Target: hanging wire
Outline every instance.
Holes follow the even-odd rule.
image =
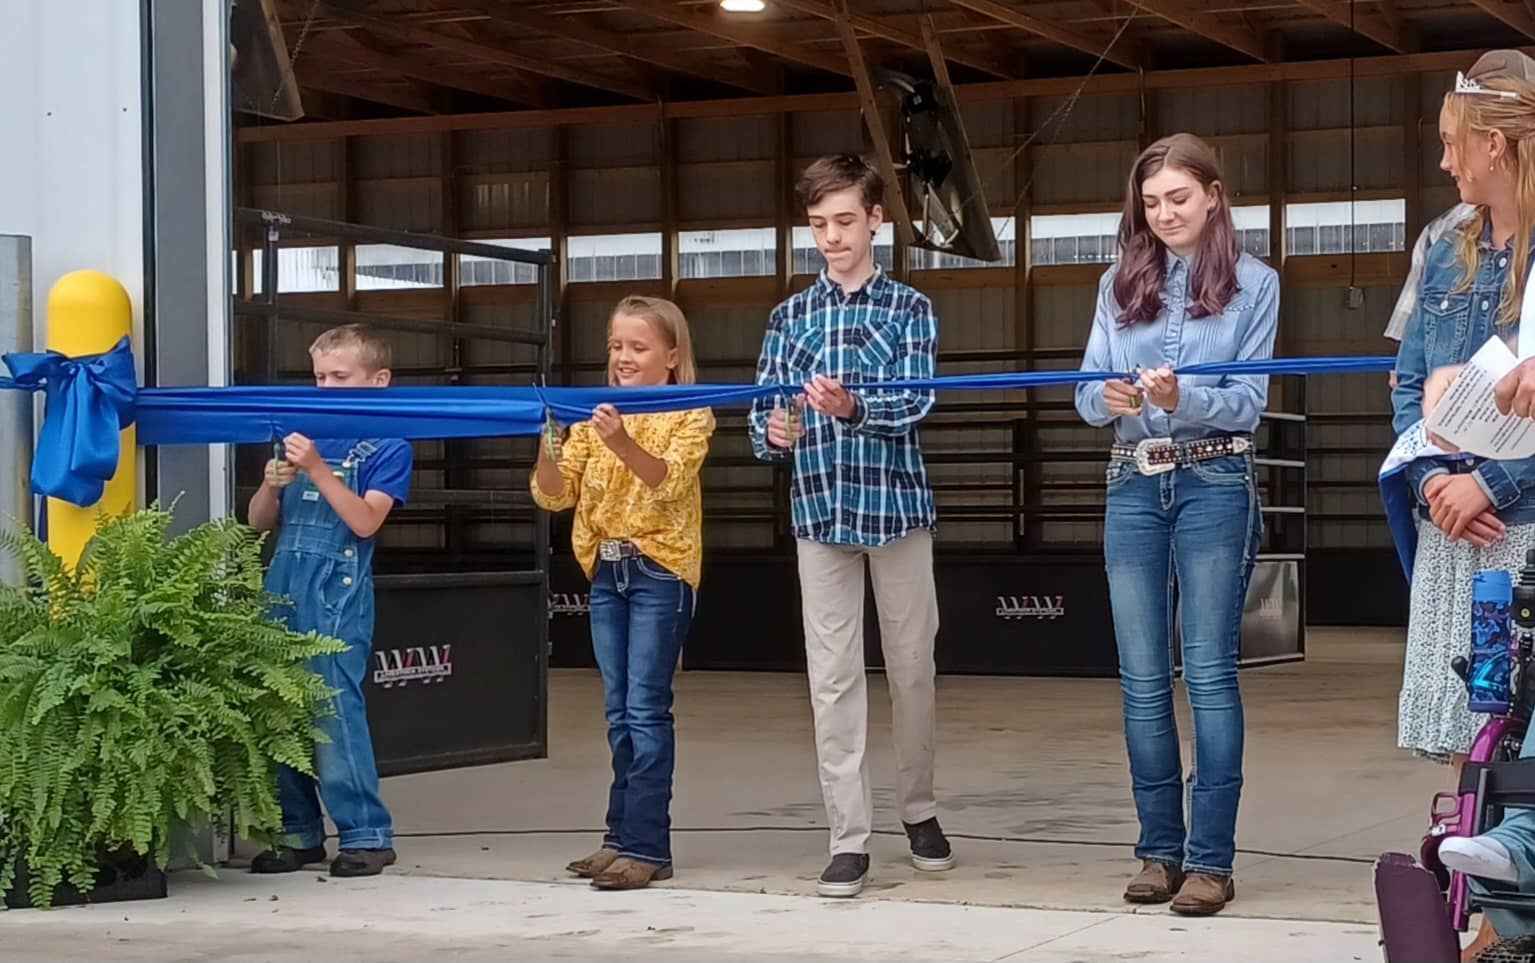
[[[295,69],[297,61],[317,16],[320,0],[312,0],[309,10],[306,16],[298,38],[288,58],[286,76],[278,81],[274,89],[271,109],[275,110],[281,95],[282,88],[285,83],[296,83],[295,74]]]
[[[1044,122],[1032,132],[998,164],[992,174],[978,179],[983,185],[1030,147],[1041,134],[1054,123],[1054,130],[1043,146],[1052,146],[1055,142],[1089,83],[1098,71],[1137,15],[1140,9],[1132,4],[1125,19],[1096,58],[1092,66],[1066,99],[1062,101]],[[1003,224],[1003,230],[1011,222],[1016,222],[1018,210],[1028,196],[1037,173],[1037,168],[1031,165],[1029,177],[1017,193]],[[979,191],[963,201],[959,206],[961,210],[978,196]]]
[[[1350,280],[1349,303],[1352,307],[1353,289],[1357,287],[1357,255],[1359,243],[1357,235],[1357,173],[1356,169],[1357,147],[1357,131],[1355,111],[1356,90],[1355,57],[1349,56],[1349,179],[1350,229],[1349,245],[1350,259]],[[1350,0],[1350,29],[1357,37],[1356,26],[1357,0]]]

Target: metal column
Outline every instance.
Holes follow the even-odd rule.
[[[34,439],[33,394],[21,391],[0,391],[0,451],[11,453],[5,468],[0,474],[0,527],[31,527],[34,513],[29,481]],[[0,234],[0,354],[32,352],[33,347],[32,280],[31,237]],[[19,585],[23,575],[20,562],[6,555],[0,558],[0,584]]]

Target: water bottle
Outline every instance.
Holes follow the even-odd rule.
[[[1510,675],[1513,647],[1511,612],[1514,592],[1512,574],[1503,570],[1488,570],[1475,573],[1473,584],[1472,642],[1470,663],[1468,708],[1471,712],[1503,715],[1509,712],[1511,698]],[[1527,590],[1535,593],[1535,583]],[[1535,606],[1530,610],[1535,617]]]

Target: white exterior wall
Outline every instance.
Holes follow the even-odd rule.
[[[0,0],[0,120],[7,142],[0,154],[0,233],[28,234],[32,239],[35,345],[46,345],[46,303],[49,290],[61,276],[80,269],[98,269],[116,278],[130,294],[139,377],[144,379],[146,250],[144,73],[141,4],[132,0],[72,0],[66,3],[35,0]],[[208,215],[206,228],[208,347],[205,384],[227,384],[229,287],[227,215],[229,196],[226,162],[228,122],[226,41],[227,3],[222,0],[202,0],[204,137],[201,147]],[[226,451],[216,447],[209,449],[211,515],[228,513]]]
[[[0,232],[32,236],[36,345],[45,345],[47,292],[61,276],[78,269],[97,269],[116,277],[128,291],[134,307],[135,338],[141,342],[144,283],[143,148],[139,4],[122,0],[77,0],[67,3],[26,0],[0,0],[0,91],[0,129],[7,133],[5,149],[0,150]]]

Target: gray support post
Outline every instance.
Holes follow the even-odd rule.
[[[223,0],[140,0],[146,27],[142,51],[146,81],[143,105],[145,148],[145,383],[152,385],[218,385],[229,359],[216,357],[226,346],[229,320],[229,114],[227,40],[228,3]],[[227,511],[228,480],[222,476],[220,452],[203,446],[160,447],[151,453],[144,494],[166,506],[176,500],[176,530],[189,529]],[[227,855],[228,842],[205,823],[172,829],[173,869],[188,865],[173,854],[191,849],[204,862],[217,863]]]
[[[33,502],[30,491],[29,479],[34,440],[33,394],[20,391],[0,391],[0,452],[5,452],[6,466],[0,473],[0,527],[24,526],[30,528],[33,524]],[[31,237],[0,234],[0,354],[32,352],[33,348],[32,280]],[[19,585],[22,577],[20,562],[8,556],[0,557],[0,584]]]

